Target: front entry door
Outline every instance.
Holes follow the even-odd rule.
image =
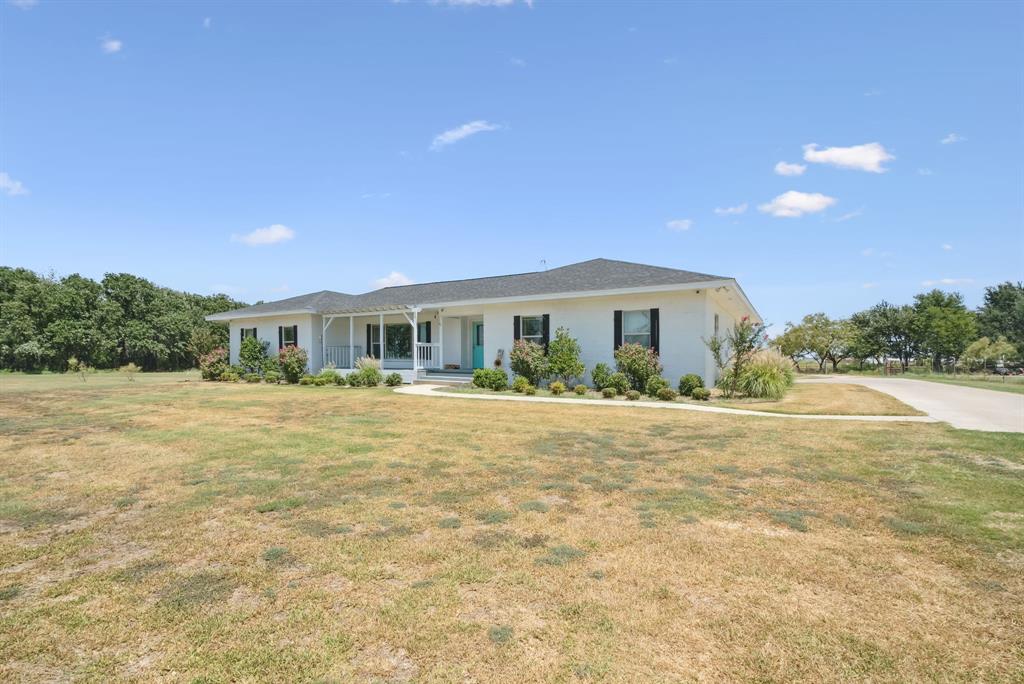
[[[473,322],[473,369],[485,367],[483,361],[484,355],[484,329],[483,322]]]

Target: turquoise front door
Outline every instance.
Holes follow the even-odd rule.
[[[473,322],[473,368],[483,368],[484,349],[483,347],[484,343],[483,332],[484,328],[482,322]]]

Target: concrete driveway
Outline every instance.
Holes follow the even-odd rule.
[[[957,428],[986,431],[1013,432],[1024,432],[1024,395],[1005,392],[903,378],[892,378],[836,375],[832,376],[799,380],[803,382],[859,384],[888,394],[938,420],[946,422]]]

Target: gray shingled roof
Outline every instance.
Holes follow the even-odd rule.
[[[548,270],[519,274],[389,287],[358,295],[325,291],[262,304],[221,314],[217,318],[227,318],[229,314],[270,314],[304,310],[314,313],[342,313],[364,309],[376,309],[511,297],[619,289],[663,285],[687,284],[726,279],[720,276],[675,269],[607,259],[595,259]]]

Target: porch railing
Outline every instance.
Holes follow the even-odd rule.
[[[363,356],[363,348],[357,345],[351,348],[355,358],[350,358],[350,347],[346,345],[342,346],[326,346],[325,351],[324,366],[332,364],[337,368],[353,368],[355,360]]]
[[[438,343],[416,343],[418,367],[429,369],[439,369],[442,367],[441,358],[441,345]]]

